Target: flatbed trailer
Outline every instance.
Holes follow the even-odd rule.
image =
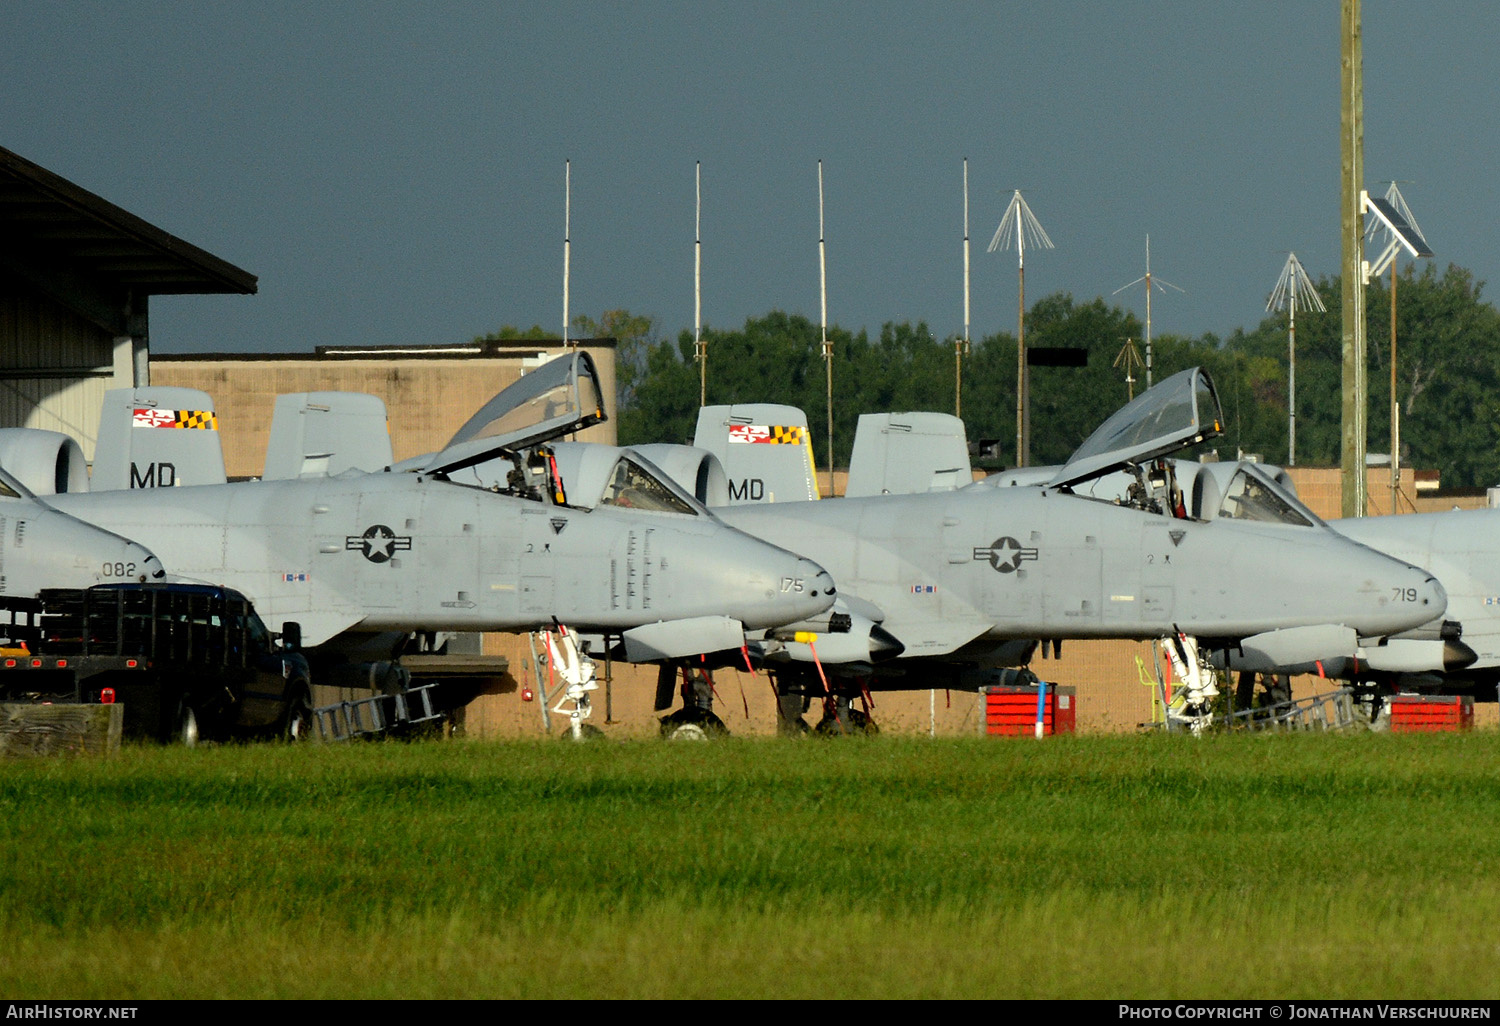
[[[128,584],[79,589],[45,589],[37,599],[8,599],[0,604],[0,702],[44,704],[123,704],[125,736],[193,744],[201,738],[310,735],[312,712],[307,659],[290,644],[278,645],[243,594],[215,586],[180,584]]]

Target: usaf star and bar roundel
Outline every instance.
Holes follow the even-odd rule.
[[[1039,557],[1039,549],[1035,547],[1024,547],[1014,537],[1002,536],[994,541],[991,546],[973,549],[972,560],[989,562],[992,568],[1003,574],[1015,573],[1024,561],[1036,561]]]
[[[396,551],[409,551],[412,547],[412,539],[410,535],[398,536],[386,525],[378,524],[370,527],[361,535],[353,536],[346,536],[346,551],[360,551],[364,558],[374,563],[388,562]]]

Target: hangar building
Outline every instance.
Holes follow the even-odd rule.
[[[148,383],[149,301],[153,295],[256,293],[257,277],[155,226],[9,150],[0,151],[0,268],[0,427],[33,427],[63,432],[77,439],[91,459],[104,390]]]

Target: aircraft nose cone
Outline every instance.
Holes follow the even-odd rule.
[[[1439,581],[1434,577],[1422,570],[1414,570],[1414,576],[1422,578],[1421,583],[1416,586],[1417,602],[1422,609],[1428,612],[1429,617],[1441,615],[1446,609],[1448,599],[1445,590]]]
[[[803,582],[803,591],[789,593],[790,603],[796,610],[798,618],[809,617],[821,613],[832,605],[836,596],[836,586],[831,575],[818,564],[805,558],[798,558],[795,577]]]

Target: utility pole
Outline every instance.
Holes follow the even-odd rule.
[[[1359,0],[1341,0],[1341,108],[1340,131],[1341,165],[1342,315],[1342,405],[1341,458],[1342,514],[1345,518],[1364,516],[1367,504],[1366,460],[1366,348],[1363,273],[1363,214],[1362,207],[1363,157],[1362,33]]]

